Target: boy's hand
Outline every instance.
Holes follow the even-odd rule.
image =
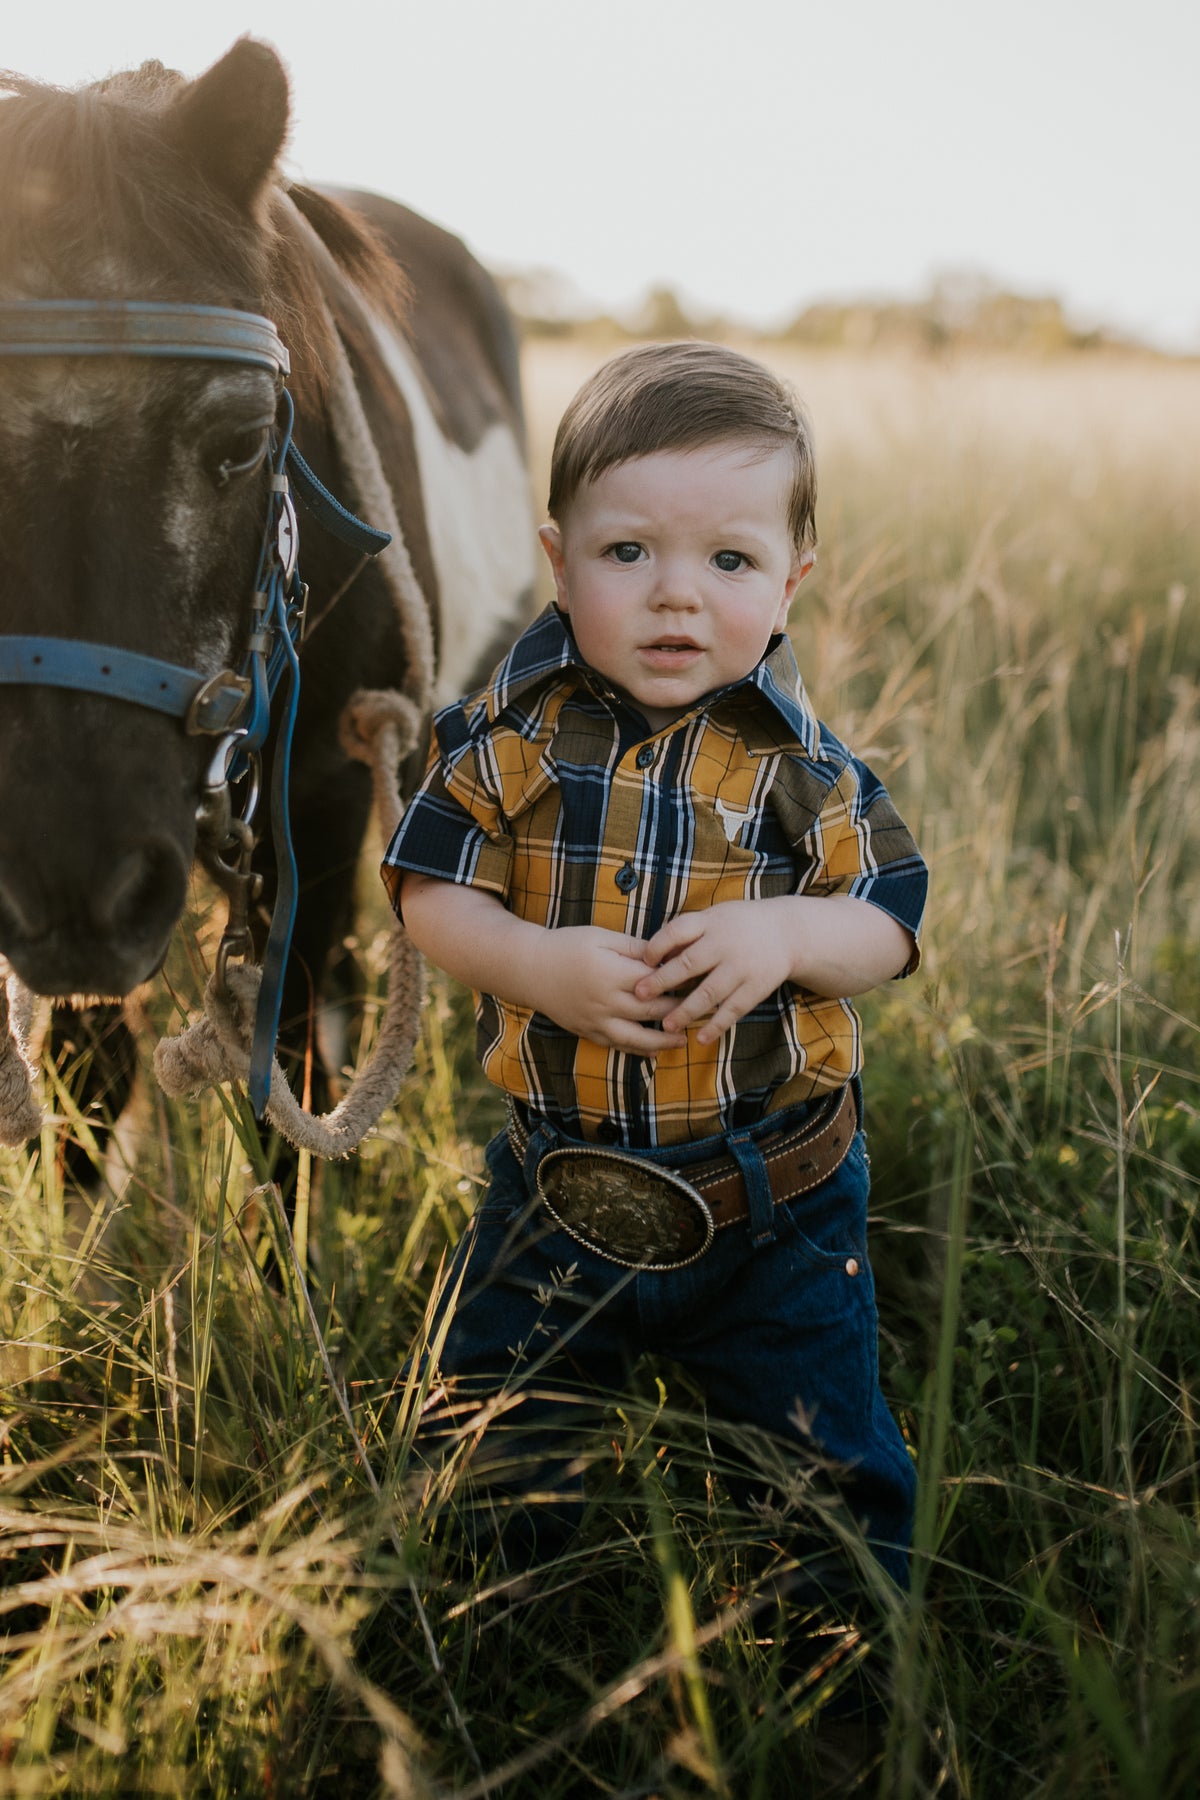
[[[915,942],[909,930],[875,904],[857,897],[785,895],[720,903],[707,910],[677,916],[644,945],[644,960],[650,970],[635,987],[635,996],[646,1000],[675,991],[677,1003],[663,1016],[664,1031],[677,1033],[703,1018],[696,1040],[713,1043],[759,1002],[787,982],[826,998],[852,997],[893,978],[911,963]]]
[[[646,942],[593,925],[543,931],[537,947],[536,970],[529,983],[535,1007],[564,1029],[597,1045],[649,1057],[687,1043],[682,1029],[662,1030],[653,1027],[677,1006],[673,997],[638,992],[646,970]]]
[[[641,1002],[675,994],[663,1016],[663,1032],[679,1032],[704,1019],[696,1035],[698,1043],[712,1043],[792,975],[793,949],[788,933],[778,928],[782,921],[771,917],[771,900],[727,901],[704,911],[678,915],[643,946],[644,962],[654,972],[644,974],[633,991]],[[682,999],[677,991],[695,983]]]

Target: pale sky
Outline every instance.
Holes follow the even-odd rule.
[[[676,0],[292,0],[205,0],[168,7],[156,0],[0,0],[0,58],[19,71],[69,86],[152,56],[197,75],[246,30],[276,44],[292,72],[295,120],[288,168],[303,179],[369,187],[402,199],[458,232],[488,263],[560,270],[591,300],[620,307],[661,280],[695,301],[755,322],[778,320],[813,299],[919,294],[935,271],[972,269],[1024,293],[1058,293],[1080,323],[1110,323],[1172,348],[1200,350],[1200,254],[1195,177],[1200,166],[1200,3],[1190,0]]]

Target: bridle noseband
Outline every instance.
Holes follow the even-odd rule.
[[[177,718],[187,733],[217,738],[198,806],[198,854],[229,899],[229,918],[218,953],[217,978],[222,981],[229,956],[250,954],[249,908],[260,882],[250,869],[260,753],[271,726],[272,702],[285,677],[273,766],[271,812],[277,871],[276,897],[264,958],[250,1066],[249,1097],[260,1120],[266,1107],[286,963],[296,911],[297,871],[288,815],[290,757],[299,693],[298,645],[303,633],[307,593],[298,571],[299,532],[293,490],[325,529],[365,556],[377,555],[391,538],[356,518],[321,484],[292,442],[294,408],[284,383],[290,370],[288,352],[271,320],[256,314],[196,303],[66,300],[0,301],[0,356],[129,356],[229,363],[265,369],[274,376],[280,393],[279,417],[270,445],[271,484],[253,591],[253,624],[243,667],[210,675],[124,649],[60,637],[0,636],[0,685],[51,686],[109,696]],[[249,775],[247,797],[238,816],[233,813],[229,782]]]

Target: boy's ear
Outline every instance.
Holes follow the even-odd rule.
[[[816,550],[807,550],[801,554],[793,564],[786,581],[783,597],[774,628],[776,632],[783,631],[786,627],[787,619],[791,601],[799,584],[811,571],[816,561]]]
[[[551,566],[555,584],[557,602],[561,610],[569,612],[569,607],[562,536],[558,526],[551,521],[539,527],[538,535]]]

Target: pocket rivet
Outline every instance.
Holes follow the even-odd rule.
[[[858,1262],[855,1258],[849,1258],[845,1264],[845,1271],[848,1276],[853,1277],[858,1275],[860,1266]]]

